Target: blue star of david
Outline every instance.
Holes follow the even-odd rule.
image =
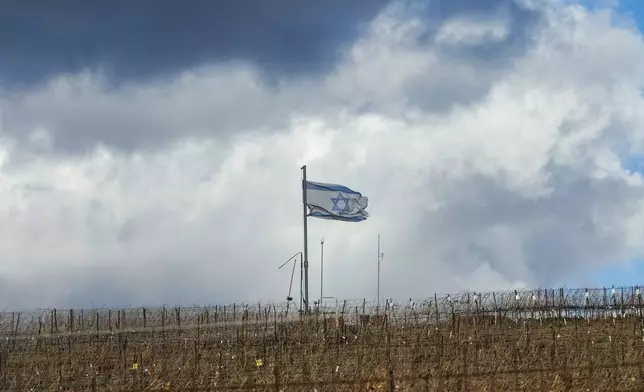
[[[349,203],[349,199],[343,196],[341,192],[339,192],[336,198],[330,198],[333,203],[332,211],[337,212],[341,214],[350,212]],[[340,205],[339,207],[338,203],[342,201],[344,202],[344,206]]]

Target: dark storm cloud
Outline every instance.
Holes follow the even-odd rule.
[[[65,0],[55,2],[28,0],[8,0],[0,4],[0,84],[12,86],[29,85],[59,73],[73,73],[85,68],[101,67],[110,75],[113,82],[173,73],[203,63],[242,59],[256,64],[269,75],[278,75],[322,71],[332,66],[338,55],[338,48],[351,43],[357,36],[361,24],[370,21],[389,0],[267,1],[243,0],[191,0],[181,3],[170,0],[143,0],[134,2],[122,0],[101,1]],[[510,11],[517,26],[526,26],[534,18],[531,13],[510,0],[410,1],[426,17],[429,23],[439,27],[441,20],[462,13],[488,15],[505,8]],[[507,49],[509,42],[502,42],[492,47],[472,49],[476,56],[494,56]],[[521,29],[509,39],[515,47],[522,40]]]
[[[30,84],[57,73],[75,72],[87,67],[105,67],[115,82],[148,76],[171,73],[206,62],[244,59],[258,64],[269,73],[285,73],[318,71],[329,67],[334,61],[338,47],[353,40],[358,33],[358,25],[373,18],[387,0],[267,1],[245,0],[190,0],[181,3],[173,0],[109,1],[62,0],[57,2],[28,0],[3,1],[0,7],[0,80],[4,85]]]
[[[293,113],[321,113],[370,107],[385,111],[392,106],[390,100],[376,97],[368,91],[365,97],[354,99],[355,89],[350,89],[340,98],[324,83],[325,77],[308,79],[306,87],[286,82],[268,90],[262,82],[305,75],[314,76],[333,70],[345,47],[349,46],[387,4],[386,0],[276,1],[226,0],[192,0],[181,3],[166,0],[127,2],[62,0],[55,4],[43,1],[0,1],[0,88],[10,86],[4,97],[0,95],[3,132],[21,143],[29,140],[36,128],[46,128],[52,139],[52,151],[66,154],[88,151],[101,144],[124,151],[157,148],[187,137],[222,138],[260,129],[286,129]],[[520,55],[529,45],[532,30],[540,14],[510,0],[394,0],[405,9],[403,19],[419,16],[425,26],[422,36],[409,38],[420,42],[408,42],[441,56],[440,64],[431,69],[432,78],[421,76],[410,81],[404,100],[429,112],[449,111],[454,105],[479,101],[503,74],[514,56]],[[441,47],[432,41],[445,21],[457,16],[494,20],[500,13],[510,20],[509,34],[501,40],[476,46]],[[198,65],[226,63],[231,76],[224,74],[174,90],[171,95],[154,84],[139,84],[144,80],[169,76]],[[35,83],[62,73],[71,73],[88,68],[104,71],[106,80],[75,78],[70,87],[62,83],[54,93],[31,94]],[[246,77],[232,74],[246,60],[263,75]]]

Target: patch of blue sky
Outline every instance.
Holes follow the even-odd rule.
[[[614,0],[618,4],[615,8],[618,13],[622,14],[626,14],[630,16],[634,21],[637,25],[640,31],[644,30],[644,1],[640,0]]]
[[[630,155],[621,159],[622,167],[626,170],[632,173],[639,173],[644,175],[644,155]]]
[[[640,286],[644,285],[644,261],[638,260],[630,262],[613,264],[605,267],[596,272],[592,278],[587,282],[597,287],[611,287],[613,284],[615,287],[624,286]]]
[[[644,31],[644,0],[567,0],[568,2],[581,4],[590,9],[604,9],[609,8],[614,10],[619,15],[628,17],[633,21],[640,31]]]

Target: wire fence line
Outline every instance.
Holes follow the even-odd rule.
[[[455,315],[461,317],[471,315],[517,319],[538,319],[571,318],[641,317],[644,310],[644,303],[640,286],[593,289],[545,289],[481,293],[473,292],[443,295],[421,300],[395,301],[387,298],[379,304],[362,299],[338,300],[331,304],[312,306],[312,313],[340,316],[349,322],[357,322],[370,315],[387,315],[394,322],[409,317],[426,317],[428,322],[445,322]],[[197,324],[240,323],[259,322],[264,319],[276,317],[280,320],[297,320],[303,313],[291,303],[264,303],[177,307],[166,306],[113,309],[104,308],[92,309],[75,309],[57,308],[0,312],[0,335],[23,335],[68,333],[72,332],[112,331],[155,328],[182,328]]]
[[[495,293],[467,293],[438,296],[424,300],[382,301],[381,306],[362,300],[339,301],[331,306],[315,307],[310,315],[303,315],[290,304],[273,304],[85,310],[61,309],[0,313],[0,390],[64,390],[83,391],[204,390],[337,391],[379,390],[388,391],[632,391],[644,389],[644,306],[638,286],[589,290],[541,290]]]

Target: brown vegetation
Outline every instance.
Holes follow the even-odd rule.
[[[644,318],[641,297],[636,288],[614,290],[539,291],[516,293],[467,294],[433,298],[424,302],[397,306],[387,303],[377,312],[365,302],[356,303],[344,302],[332,309],[316,310],[306,318],[296,312],[275,306],[222,306],[203,308],[175,308],[79,311],[61,310],[3,313],[0,319],[0,389],[15,391],[142,391],[146,390],[209,391],[235,390],[306,391],[633,391],[644,390]]]

